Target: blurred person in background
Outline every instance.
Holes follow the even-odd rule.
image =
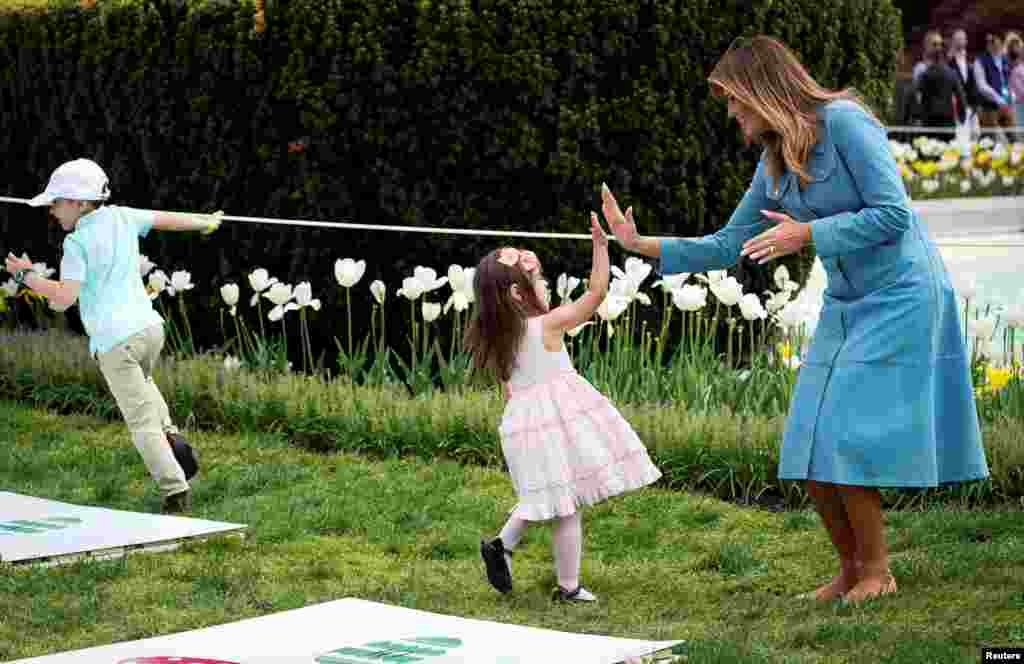
[[[925,65],[915,79],[917,93],[918,117],[924,127],[955,129],[956,125],[966,123],[967,100],[964,90],[956,73],[947,63],[942,37],[937,31],[930,31],[925,41],[926,47],[923,62],[914,67],[916,71],[921,65]],[[952,132],[930,132],[929,135],[938,140],[950,141],[954,138]]]
[[[980,124],[984,128],[995,128],[994,139],[1005,143],[1007,139],[1004,129],[1013,126],[1013,113],[1011,108],[1009,84],[1009,69],[1002,36],[991,33],[986,35],[986,51],[975,59],[974,70],[979,93],[978,102],[978,112]]]
[[[950,49],[947,58],[949,65],[957,76],[964,91],[968,108],[966,112],[967,121],[969,125],[976,111],[978,93],[973,64],[967,54],[968,39],[966,33],[963,29],[957,29],[952,33],[949,45]]]
[[[1014,123],[1016,127],[1016,133],[1014,139],[1018,141],[1024,140],[1024,40],[1018,32],[1012,32],[1007,35],[1006,44],[1009,69],[1009,87],[1014,109]]]

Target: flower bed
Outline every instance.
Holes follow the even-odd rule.
[[[908,192],[914,200],[945,198],[1003,196],[1024,196],[1024,143],[997,144],[987,137],[975,142],[957,140],[946,142],[926,137],[917,137],[909,144],[890,140],[890,148],[897,162]]]

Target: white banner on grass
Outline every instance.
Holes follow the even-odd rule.
[[[177,634],[21,660],[13,664],[427,664],[616,664],[670,648],[681,641],[648,641],[572,633],[443,615],[351,598],[347,598],[303,608]]]
[[[133,551],[175,548],[186,540],[226,534],[237,534],[247,529],[245,525],[166,515],[138,513],[96,507],[82,506],[8,492],[0,492],[0,563],[56,564],[84,558],[111,558]]]

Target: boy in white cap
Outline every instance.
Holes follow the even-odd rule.
[[[109,180],[99,165],[88,159],[77,159],[60,165],[53,173],[45,190],[28,202],[33,207],[46,206],[68,234],[64,241],[59,280],[46,279],[33,271],[31,259],[7,254],[6,269],[15,275],[15,281],[46,297],[54,310],[62,311],[78,302],[83,325],[89,337],[89,352],[95,357],[133,437],[133,441],[162,495],[162,511],[169,514],[190,510],[191,496],[188,479],[196,470],[195,459],[171,421],[168,408],[150,374],[164,343],[164,325],[146,293],[139,269],[139,237],[145,237],[150,229],[210,233],[219,228],[221,213],[209,215],[158,212],[104,204],[110,195]]]

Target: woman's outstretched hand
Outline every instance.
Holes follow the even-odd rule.
[[[612,232],[622,247],[630,251],[634,251],[639,239],[632,213],[631,206],[623,214],[614,196],[606,184],[602,182],[602,210]]]
[[[797,252],[810,241],[810,224],[798,223],[786,214],[765,210],[761,210],[762,214],[769,219],[778,222],[776,226],[747,241],[741,251],[741,256],[747,256],[760,264]]]

